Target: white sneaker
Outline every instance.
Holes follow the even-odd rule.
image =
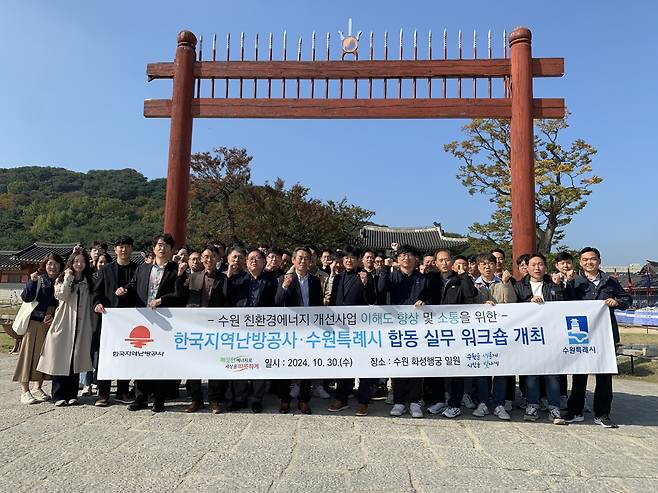
[[[94,392],[94,393],[98,391],[98,385],[96,384],[92,384],[91,387],[92,392]]]
[[[553,407],[549,411],[549,420],[552,420],[553,424],[560,425],[565,425],[567,424],[565,420],[561,417],[561,414],[558,408]]]
[[[318,385],[313,388],[313,392],[312,395],[319,398],[324,399],[328,399],[331,397],[329,393],[328,394],[322,385]]]
[[[548,411],[549,409],[548,399],[545,397],[544,397],[540,399],[540,406],[539,410],[542,411]]]
[[[395,404],[391,410],[390,413],[391,416],[401,416],[406,413],[407,409],[405,405],[403,404]]]
[[[536,421],[538,418],[538,408],[533,405],[528,405],[528,406],[525,411],[524,416],[524,420],[529,421]]]
[[[83,396],[87,396],[91,395],[92,391],[90,386],[84,386],[81,392],[82,397]]]
[[[461,409],[457,407],[448,407],[443,411],[442,415],[447,418],[451,419],[461,415]]]
[[[478,417],[483,417],[489,414],[489,412],[488,408],[485,403],[480,403],[477,407],[472,413],[473,416]]]
[[[296,383],[291,385],[289,395],[294,399],[295,399],[299,396],[300,392],[300,385]]]
[[[23,404],[35,404],[41,402],[33,396],[29,390],[21,394],[20,401]]]
[[[433,405],[428,407],[428,412],[432,414],[441,414],[446,408],[447,407],[445,403],[441,402],[438,402]]]
[[[465,393],[462,398],[461,405],[468,409],[474,409],[477,407],[476,406],[469,394]]]
[[[63,399],[55,401],[54,405],[58,407],[62,407],[67,405],[67,401]]]
[[[494,415],[498,417],[499,419],[504,420],[511,420],[511,418],[508,412],[505,408],[504,406],[498,405],[494,410]]]
[[[508,412],[512,411],[513,407],[513,402],[510,400],[505,400],[504,409]]]
[[[51,399],[51,396],[46,393],[41,389],[37,389],[31,391],[32,396],[39,402],[43,402],[47,401]]]
[[[384,404],[391,405],[395,404],[394,398],[394,394],[392,390],[389,390]]]
[[[71,399],[69,400],[68,400],[67,404],[70,406],[78,404],[78,400],[76,399]]]
[[[424,414],[421,406],[420,403],[410,403],[410,413],[413,419],[414,418],[424,418]]]

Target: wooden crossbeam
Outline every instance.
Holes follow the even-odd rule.
[[[503,98],[389,99],[276,99],[202,98],[192,100],[192,117],[197,118],[246,118],[289,119],[430,119],[453,118],[511,118],[512,114],[511,99]],[[565,99],[557,98],[534,99],[534,118],[562,118],[565,114]],[[144,116],[148,118],[167,118],[171,116],[172,101],[168,99],[145,100],[144,107]]]
[[[426,77],[447,78],[483,78],[508,76],[511,72],[510,59],[476,59],[472,60],[435,60],[343,61],[247,61],[212,62],[210,61],[194,62],[194,77],[204,79],[216,78],[243,79],[369,79]],[[533,58],[533,77],[561,77],[564,73],[564,58]],[[148,80],[174,78],[174,63],[164,62],[147,64]]]

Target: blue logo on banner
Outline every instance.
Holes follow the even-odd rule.
[[[589,344],[587,316],[566,316],[566,324],[569,344],[578,344],[585,345]]]

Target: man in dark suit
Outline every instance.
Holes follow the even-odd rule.
[[[114,242],[114,249],[116,256],[116,260],[106,265],[99,271],[94,285],[92,302],[96,313],[103,314],[106,308],[127,308],[135,306],[135,297],[130,295],[117,296],[117,290],[128,285],[133,277],[138,266],[131,259],[134,241],[130,236],[121,236]],[[95,405],[99,407],[105,407],[109,405],[111,381],[107,380],[98,380],[98,398]],[[134,400],[129,396],[129,380],[118,380],[115,399],[119,402],[129,404]]]
[[[182,282],[183,278],[179,277],[179,291],[182,297],[187,300],[187,307],[227,307],[226,291],[227,287],[227,278],[223,273],[217,270],[217,266],[220,259],[220,250],[215,244],[208,244],[201,253],[200,259],[204,269],[201,271],[192,273]],[[208,391],[209,411],[214,414],[224,413],[223,405],[228,384],[227,380],[208,380]],[[191,403],[186,409],[187,414],[196,412],[204,407],[204,401],[201,380],[187,380],[186,385],[191,397]]]
[[[234,275],[229,278],[228,287],[229,307],[270,307],[275,306],[274,300],[277,289],[277,279],[272,275],[264,270],[267,261],[265,254],[261,249],[253,248],[247,253],[246,270]],[[250,380],[234,380],[233,385],[234,402],[231,406],[231,410],[238,410],[247,407],[250,387]],[[266,387],[266,380],[251,380],[252,394],[252,401],[251,408],[254,413],[262,413],[262,402]]]
[[[117,290],[117,296],[135,296],[135,307],[147,307],[151,308],[184,306],[184,301],[177,290],[179,283],[178,276],[184,276],[188,265],[184,263],[178,264],[170,260],[174,244],[174,239],[170,234],[164,233],[154,237],[152,245],[155,257],[153,263],[139,266],[128,286]],[[148,396],[150,392],[154,392],[153,412],[163,412],[168,380],[161,380],[145,381],[135,381],[136,393],[136,400],[128,406],[128,410],[133,411],[148,408]]]
[[[366,271],[358,271],[359,251],[353,246],[349,245],[344,248],[343,263],[345,270],[334,277],[329,306],[359,306],[375,304],[376,300],[376,294],[374,280]],[[335,394],[336,402],[330,405],[327,411],[338,412],[348,408],[348,397],[353,388],[354,378],[348,379],[339,379],[337,383],[337,389]],[[358,406],[356,410],[356,416],[367,416],[371,387],[376,379],[370,378],[360,378],[357,392]]]
[[[319,278],[309,273],[311,265],[311,251],[303,246],[294,250],[292,258],[294,271],[281,276],[275,298],[276,305],[286,307],[319,306],[323,306],[323,290]],[[311,409],[309,405],[311,386],[311,380],[300,380],[299,409],[303,414],[311,414]],[[279,412],[283,414],[289,413],[291,399],[290,392],[290,380],[279,381],[279,391],[281,402]]]

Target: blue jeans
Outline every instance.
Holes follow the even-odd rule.
[[[500,405],[504,405],[507,386],[507,376],[495,376],[493,379],[493,391],[492,404],[494,408]],[[480,403],[487,403],[489,399],[489,377],[477,377],[477,398]]]
[[[555,407],[559,408],[560,404],[560,390],[559,375],[544,375],[546,391],[547,396],[550,407]],[[526,396],[528,404],[539,406],[540,399],[539,382],[539,376],[529,376],[526,377]]]

